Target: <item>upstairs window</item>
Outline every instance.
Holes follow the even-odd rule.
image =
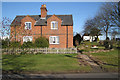
[[[50,36],[49,39],[49,44],[59,44],[59,36]]]
[[[23,42],[28,42],[28,41],[32,42],[32,36],[24,36],[23,38]]]
[[[58,29],[58,22],[56,21],[52,21],[51,24],[51,29]]]
[[[25,29],[27,30],[31,30],[31,22],[25,22]]]

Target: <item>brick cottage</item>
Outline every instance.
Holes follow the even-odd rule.
[[[47,12],[46,5],[42,5],[40,9],[41,9],[41,15],[24,15],[16,16],[12,23],[11,24],[11,41],[17,40],[15,41],[21,41],[21,44],[23,44],[23,42],[32,41],[34,42],[36,38],[41,37],[39,36],[43,36],[47,38],[48,38],[49,42],[49,47],[52,48],[66,48],[73,47],[73,22],[72,15],[47,15]]]

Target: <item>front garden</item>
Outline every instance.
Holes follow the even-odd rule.
[[[3,73],[10,73],[8,74],[15,73],[77,73],[88,72],[92,72],[92,69],[90,65],[81,65],[85,62],[80,62],[80,58],[77,56],[80,54],[47,54],[43,54],[39,52],[36,54],[11,54],[13,55],[7,54],[3,54],[2,57],[2,65]],[[88,56],[95,61],[98,62],[100,67],[106,72],[118,72],[118,55],[119,55],[118,51],[120,46],[115,42],[113,46],[111,47],[109,47],[105,46],[104,42],[93,42],[83,41],[85,42],[80,42],[82,43],[78,46],[77,47],[81,54],[87,55]],[[25,42],[26,45],[23,46],[28,46],[30,48],[31,48],[30,45],[27,45]],[[98,48],[91,48],[95,46]],[[20,47],[22,48],[21,45]]]
[[[39,54],[35,55],[31,54],[27,54],[25,55],[3,55],[2,60],[3,60],[2,63],[3,73],[71,73],[86,72],[90,72],[91,68],[90,66],[80,66],[78,63],[77,54]]]

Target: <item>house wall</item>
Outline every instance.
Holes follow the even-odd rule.
[[[50,36],[59,36],[59,44],[50,44],[49,47],[52,48],[62,48],[73,47],[73,26],[66,26],[61,26],[62,20],[54,15],[52,16],[51,17],[47,19],[47,26],[42,26],[42,36],[43,36],[49,39]],[[35,39],[41,36],[41,26],[34,26],[35,22],[36,21],[29,16],[27,16],[21,20],[21,26],[16,26],[16,34],[17,32],[16,39],[17,41],[21,41],[21,44],[23,44],[23,36],[31,36],[33,37],[33,41],[34,43]],[[58,23],[58,29],[56,30],[52,30],[51,27],[51,21],[57,21]],[[24,27],[25,29],[24,23],[27,22],[31,22],[32,24],[32,29],[30,30],[25,30]],[[15,40],[15,27],[11,26],[11,35],[13,35],[12,39],[11,39],[12,41]],[[68,27],[68,41],[67,38],[67,27]],[[68,47],[67,45],[68,42]]]
[[[94,37],[90,36],[83,36],[83,40],[85,41],[90,40],[88,41],[92,42],[92,38],[93,38],[93,42],[97,36],[92,36]],[[99,39],[99,36],[98,37]]]
[[[83,36],[83,40],[86,41],[86,40],[90,40],[90,36]]]

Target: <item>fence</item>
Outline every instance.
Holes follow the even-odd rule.
[[[73,53],[77,53],[77,49],[75,48],[23,48],[25,49],[19,48],[4,48],[6,49],[2,49],[2,54],[20,54],[24,53],[29,54],[34,54],[41,53],[48,54],[52,53],[53,55],[53,53],[58,54],[66,54]]]

